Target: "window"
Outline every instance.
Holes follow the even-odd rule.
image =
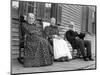
[[[46,21],[50,21],[51,9],[51,4],[49,3],[45,3],[45,9],[44,13],[45,11],[44,18]]]
[[[34,3],[32,2],[28,2],[28,13],[33,13],[34,11]]]
[[[36,7],[37,10],[36,15],[37,19],[44,19],[44,12],[45,4],[43,3],[37,3],[37,9]]]
[[[58,5],[60,4],[57,4],[53,3],[51,7],[51,17],[57,18],[56,19],[56,24],[60,24],[61,22],[61,17],[62,7]]]
[[[12,1],[12,7],[14,8],[18,8],[19,6],[19,1]]]
[[[51,3],[53,4],[49,3],[37,3],[37,18],[40,19],[44,20],[45,21],[50,22],[50,18],[52,17],[56,18],[57,22],[55,23],[60,24],[61,22],[61,14],[62,10],[61,6],[57,5],[59,4]]]

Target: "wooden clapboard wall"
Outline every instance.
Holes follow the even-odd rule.
[[[68,31],[68,26],[69,26],[71,21],[75,23],[75,27],[76,31],[80,31],[81,29],[82,13],[82,6],[76,5],[60,4],[62,8],[62,15],[61,20],[60,33],[61,34],[63,35],[66,31],[67,29]]]
[[[15,55],[19,53],[19,21],[14,19],[12,19],[11,24],[12,22],[11,27],[11,51],[13,55]]]
[[[59,32],[62,37],[64,37],[65,32],[69,29],[69,25],[71,25],[70,22],[74,22],[75,24],[75,30],[77,31],[81,31],[81,27],[82,17],[82,7],[77,5],[73,5],[63,4],[58,4],[62,7],[61,20],[61,24],[59,28],[59,31],[61,32]],[[67,42],[67,44],[71,52],[72,52],[72,48],[69,42]]]
[[[15,55],[17,54],[18,56],[19,50],[19,26],[18,13],[18,8],[11,7],[11,52],[14,56]]]

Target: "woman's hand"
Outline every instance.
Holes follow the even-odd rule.
[[[57,39],[63,39],[61,37],[57,37]]]
[[[38,31],[34,30],[32,31],[30,32],[32,33],[38,33]]]
[[[74,38],[77,39],[81,39],[78,37]]]
[[[61,37],[57,35],[53,35],[53,38],[60,39],[61,39]]]
[[[59,36],[55,35],[52,35],[53,38],[57,38]]]

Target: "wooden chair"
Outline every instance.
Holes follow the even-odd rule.
[[[24,54],[24,48],[26,44],[25,43],[26,39],[26,35],[24,33],[22,29],[22,25],[25,21],[21,18],[20,22],[19,33],[19,40],[20,38],[19,47],[19,55],[18,60],[21,64],[25,63],[23,62],[24,56],[23,58]],[[40,23],[42,26],[42,20],[38,19],[37,18],[37,23]]]
[[[73,47],[73,51],[72,52],[73,58],[81,58],[82,56],[80,51],[81,50],[76,47]],[[77,36],[81,39],[84,40],[85,35],[86,34],[82,32]],[[76,54],[76,55],[73,54],[77,53]],[[84,49],[86,50],[86,48]],[[87,51],[85,51],[85,52],[86,52]]]
[[[18,60],[22,65],[23,63],[23,57],[25,44],[25,38],[26,40],[25,35],[22,30],[22,25],[25,21],[23,16],[20,16],[19,22],[20,20],[19,31],[19,41],[20,39],[19,44],[19,55]]]
[[[68,41],[68,44],[70,44],[69,48],[71,45],[72,50],[71,51],[72,57],[73,59],[80,58],[81,58],[81,53],[79,49],[76,48],[78,47],[73,47]],[[67,40],[66,36],[65,38],[65,33],[64,35],[64,39]]]

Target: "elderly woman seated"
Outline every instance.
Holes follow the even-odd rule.
[[[51,65],[53,64],[53,55],[52,48],[50,44],[48,42],[43,36],[43,30],[42,25],[36,23],[35,16],[33,13],[28,13],[26,21],[28,22],[23,23],[22,26],[23,31],[26,36],[25,44],[24,51],[24,59],[23,64],[24,62],[24,67],[35,67]]]
[[[51,18],[51,22],[50,26],[47,26],[44,31],[45,31],[46,37],[48,40],[52,40],[54,41],[50,43],[53,45],[54,55],[54,59],[57,61],[69,61],[67,60],[72,59],[72,56],[68,47],[67,43],[64,39],[59,36],[59,31],[57,25],[55,24],[56,22],[55,18]]]

